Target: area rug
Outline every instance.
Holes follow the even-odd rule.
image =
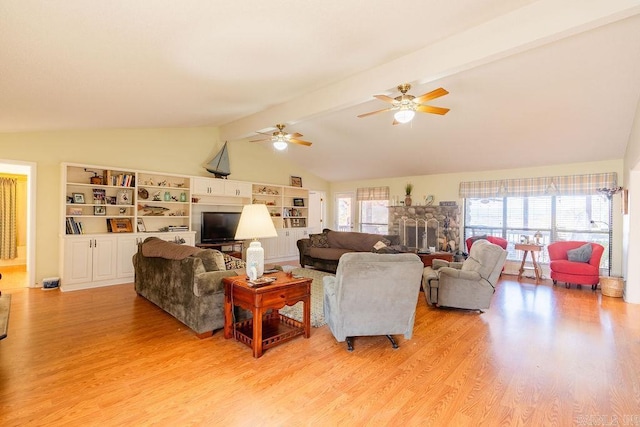
[[[321,271],[301,268],[295,268],[290,271],[295,275],[313,279],[311,286],[311,327],[320,327],[326,324],[323,311],[323,277],[328,276],[334,276],[333,274]],[[286,306],[280,310],[280,313],[299,321],[302,321],[303,313],[303,303],[299,302],[292,306]]]

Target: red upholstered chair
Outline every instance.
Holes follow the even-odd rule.
[[[559,280],[565,282],[567,288],[569,288],[571,283],[579,285],[591,285],[593,290],[595,290],[599,282],[600,273],[599,269],[600,261],[604,251],[604,247],[597,243],[591,243],[592,249],[592,254],[589,262],[568,261],[567,250],[576,249],[588,243],[583,241],[560,241],[549,244],[548,251],[550,262],[550,274],[555,286]]]
[[[474,241],[480,238],[487,240],[491,243],[495,244],[501,247],[506,250],[508,245],[508,241],[500,237],[492,236],[473,236],[466,239],[465,242],[467,249],[467,253],[469,253],[472,245]]]

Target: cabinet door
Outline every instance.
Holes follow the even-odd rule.
[[[71,238],[64,241],[64,268],[62,276],[62,280],[63,284],[86,283],[92,281],[93,249],[93,238]]]
[[[225,184],[224,180],[219,179],[205,178],[193,178],[193,194],[206,195],[225,195]]]
[[[116,267],[117,263],[117,242],[116,237],[105,236],[94,237],[93,258],[93,280],[96,281],[113,279],[117,277]]]
[[[225,195],[229,196],[240,197],[245,197],[249,198],[252,194],[252,184],[247,182],[235,181],[231,181],[227,180],[224,184],[225,184]]]
[[[133,255],[138,251],[138,243],[142,241],[142,237],[130,236],[119,236],[117,243],[117,277],[120,278],[134,277],[134,268],[132,260]]]

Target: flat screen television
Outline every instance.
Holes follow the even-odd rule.
[[[202,212],[201,221],[201,243],[220,243],[235,240],[235,235],[241,214],[240,212]]]

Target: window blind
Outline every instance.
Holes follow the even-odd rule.
[[[383,187],[371,187],[357,188],[356,193],[356,201],[382,200],[389,200],[389,186]]]

